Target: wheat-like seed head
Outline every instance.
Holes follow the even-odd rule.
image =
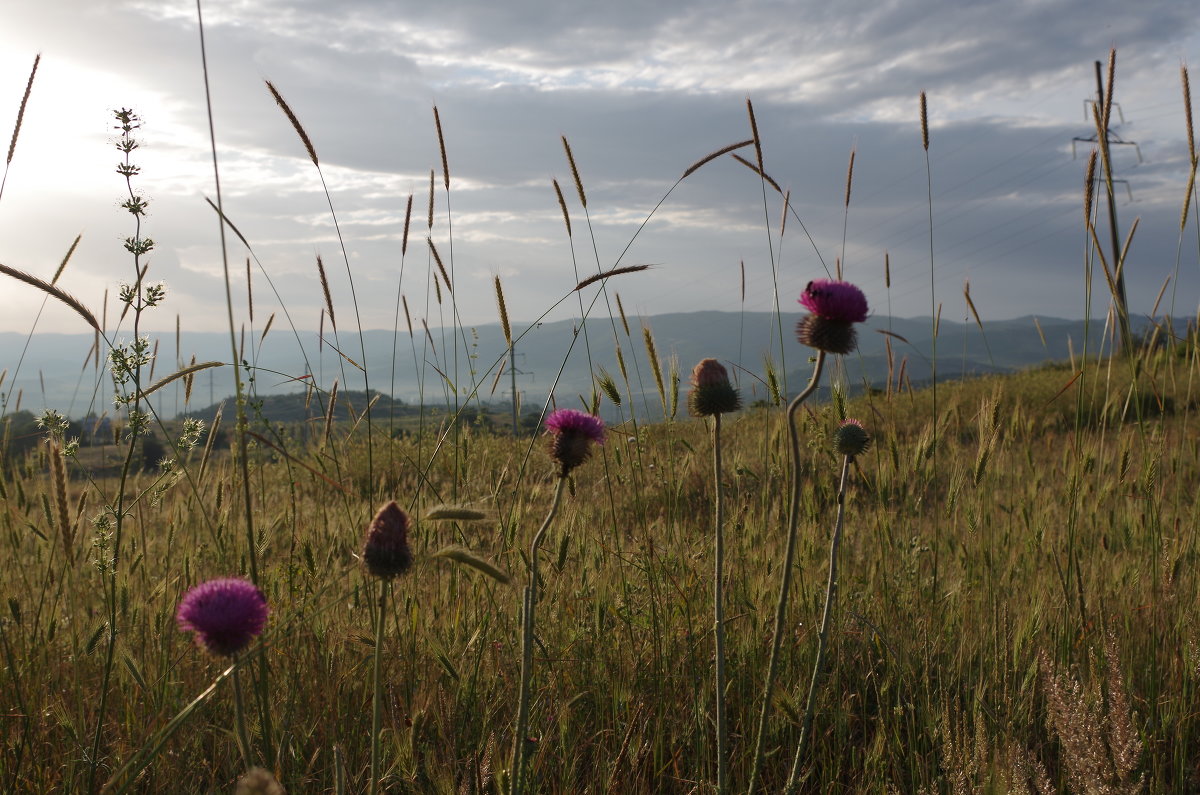
[[[749,97],[747,97],[746,104],[755,152],[758,171],[761,173],[765,171],[761,140],[752,103]]]
[[[649,363],[652,369],[663,410],[665,415],[668,411],[667,400],[667,396],[660,364],[652,334],[648,326],[643,325],[642,330],[644,342],[647,352]]]
[[[413,202],[413,195],[411,192],[407,200],[402,240],[402,257],[406,255]]]
[[[33,83],[40,61],[40,53],[36,55],[19,108],[7,155],[6,164],[11,164],[14,156],[15,148],[23,121],[23,117],[25,112],[27,103],[31,93]]]
[[[512,338],[508,315],[500,278],[499,275],[494,275],[494,286],[502,329],[508,347],[512,348]]]
[[[320,447],[323,448],[327,445],[330,435],[337,399],[339,383],[336,378],[331,387]]]
[[[920,95],[920,122],[923,148],[927,153],[929,148],[929,132],[928,121],[926,92],[922,91]]]
[[[51,285],[55,285],[62,274],[81,240],[81,234],[75,238],[58,267],[50,283]]]
[[[444,140],[443,131],[437,106],[435,104],[433,111],[440,152],[443,170],[444,182],[445,189],[449,191],[450,177],[446,148]]]
[[[846,182],[844,205],[848,209],[850,201],[856,151],[853,147],[850,154]]]
[[[1197,157],[1194,140],[1193,119],[1192,114],[1189,77],[1186,64],[1181,67],[1181,77],[1184,105],[1186,129],[1188,144],[1188,151],[1192,164],[1196,163]]]
[[[453,287],[439,252],[432,238],[427,238],[428,245],[433,255],[436,264],[448,290],[453,294]]]
[[[587,209],[587,201],[586,196],[582,182],[570,145],[564,134],[561,138],[581,203],[584,208]]]
[[[1097,160],[1097,152],[1094,148],[1090,153],[1085,173],[1085,185],[1084,204],[1085,224],[1089,226],[1092,224],[1092,213],[1095,185],[1095,172]]]
[[[730,156],[757,174],[764,180],[778,193],[782,195],[783,191],[778,183],[769,175],[749,161],[735,153]]]
[[[319,161],[312,142],[295,114],[279,92],[270,81],[265,81],[270,92],[291,123],[294,129],[300,138],[312,162],[319,168]]]
[[[606,271],[595,274],[579,282],[574,289],[576,291],[580,290],[593,283],[618,275],[644,271],[653,267],[647,263],[638,265],[617,267]]]
[[[71,308],[79,315],[94,329],[99,332],[101,327],[95,316],[74,297],[57,287],[25,272],[0,264],[0,272],[36,288],[56,298]]]
[[[331,296],[331,292],[325,269],[323,263],[322,257],[318,254],[316,260],[319,273],[320,284],[322,288],[326,306],[326,312],[330,320],[332,328],[336,331],[336,323]]]
[[[568,236],[572,238],[572,229],[569,215],[565,200],[558,182],[554,179],[552,180],[558,203],[561,209]]]
[[[615,298],[618,306],[619,314],[624,330],[627,337],[631,336],[629,327],[623,307],[623,305],[619,293],[615,293]]]
[[[686,178],[703,166],[721,156],[754,143],[754,139],[750,139],[726,146],[711,153],[703,157],[688,167],[680,178],[681,180]]]
[[[885,288],[890,289],[891,284],[890,277],[890,258],[889,253],[885,250],[885,260],[884,264],[885,274]]]
[[[427,226],[430,231],[433,225],[434,219],[435,187],[435,172],[433,168],[430,170],[429,193]]]
[[[406,296],[402,294],[402,300],[405,316],[407,328],[410,336],[410,341],[413,337],[413,329]]]

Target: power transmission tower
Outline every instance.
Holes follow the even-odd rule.
[[[1100,149],[1104,164],[1103,174],[1096,177],[1096,182],[1104,184],[1108,211],[1111,248],[1111,260],[1115,285],[1114,294],[1123,350],[1128,354],[1134,350],[1129,318],[1123,266],[1113,186],[1118,182],[1125,182],[1127,189],[1132,194],[1126,181],[1113,179],[1111,153],[1111,145],[1127,145],[1135,147],[1139,163],[1143,161],[1137,142],[1124,140],[1110,129],[1109,120],[1113,104],[1110,85],[1106,96],[1101,61],[1094,61],[1097,93],[1095,100],[1085,100],[1085,106],[1092,110],[1092,116],[1097,122],[1097,132],[1088,137],[1075,137],[1072,141],[1073,156],[1076,142],[1088,142],[1097,144]],[[1118,104],[1116,109],[1123,123],[1125,118]]]

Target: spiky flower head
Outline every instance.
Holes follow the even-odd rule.
[[[834,444],[838,453],[852,458],[865,452],[870,446],[871,438],[862,423],[856,419],[846,419],[839,425],[834,435]]]
[[[726,369],[717,359],[707,358],[697,364],[693,370],[691,377],[692,390],[689,394],[688,402],[689,410],[692,415],[701,417],[736,411],[740,406],[740,398],[737,391],[731,383]]]
[[[548,433],[552,436],[550,448],[551,457],[560,465],[560,477],[564,477],[588,457],[592,443],[603,444],[605,439],[604,421],[593,415],[573,409],[558,409],[550,414],[544,422]]]
[[[232,656],[245,648],[263,629],[270,611],[265,596],[252,582],[239,578],[221,578],[202,583],[189,590],[180,603],[176,618],[180,630],[195,632],[197,644],[217,656]]]
[[[797,337],[801,343],[828,353],[846,354],[856,349],[856,334],[853,324],[864,321],[868,315],[868,305],[864,294],[857,286],[843,281],[820,279],[809,282],[798,301],[811,313],[797,324]]]
[[[407,572],[411,566],[413,559],[408,540],[408,533],[411,526],[410,518],[393,499],[381,508],[368,526],[362,555],[365,566],[371,575],[382,578],[392,578]]]

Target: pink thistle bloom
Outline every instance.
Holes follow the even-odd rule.
[[[176,618],[180,630],[196,632],[196,644],[219,656],[232,656],[242,650],[262,632],[270,611],[264,594],[249,581],[239,578],[220,578],[197,585],[186,593],[179,606]]]
[[[605,440],[605,427],[603,421],[593,415],[574,409],[558,409],[550,414],[545,421],[545,425],[548,431],[556,435],[565,435],[580,436],[599,444],[603,444]]]
[[[368,527],[363,550],[363,561],[369,573],[375,577],[390,578],[406,573],[412,565],[413,559],[408,540],[408,533],[411,527],[410,518],[393,499],[380,509]]]
[[[603,421],[593,415],[573,409],[560,409],[551,413],[545,420],[546,429],[552,436],[550,451],[552,458],[560,464],[559,476],[563,477],[589,457],[591,443],[603,444],[605,439],[605,430]]]
[[[848,323],[864,322],[868,315],[868,305],[864,294],[858,287],[848,282],[825,279],[818,279],[809,282],[799,300],[804,307],[821,318]]]

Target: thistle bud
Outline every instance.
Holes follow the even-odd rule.
[[[862,454],[869,448],[872,439],[861,422],[855,419],[846,419],[839,425],[834,435],[834,444],[838,453],[852,458]]]
[[[392,578],[406,573],[411,566],[413,558],[408,541],[408,534],[411,524],[410,518],[398,505],[395,501],[391,501],[380,509],[368,527],[362,555],[365,566],[371,575],[383,578]]]
[[[691,375],[692,390],[689,394],[688,403],[690,414],[701,417],[736,411],[740,406],[740,398],[737,391],[730,382],[726,368],[715,359],[707,358],[696,365]]]

